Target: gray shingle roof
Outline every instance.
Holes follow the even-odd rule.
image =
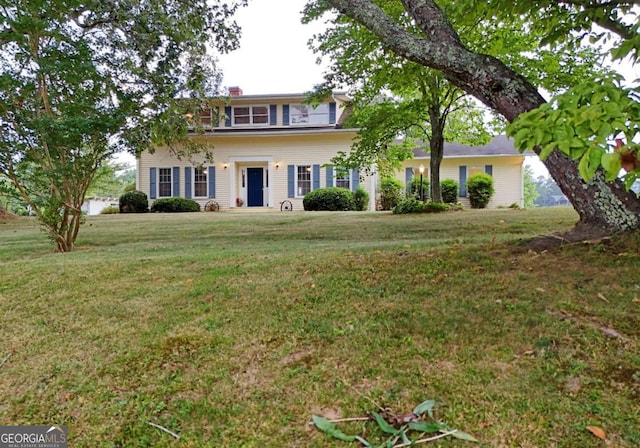
[[[513,140],[505,135],[499,135],[485,145],[479,146],[472,146],[454,142],[445,142],[444,147],[444,157],[450,157],[477,156],[522,155],[514,146]],[[416,148],[412,150],[415,158],[430,158],[429,151],[425,152],[420,148]],[[533,153],[526,151],[523,155],[533,155]]]

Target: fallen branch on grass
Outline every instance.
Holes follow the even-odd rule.
[[[12,355],[14,353],[11,353],[5,357],[2,361],[1,363],[0,361],[0,368],[5,364]]]
[[[147,424],[151,426],[159,429],[169,434],[178,440],[180,440],[180,436],[168,429],[157,424],[151,422],[147,422]]]
[[[395,413],[389,408],[383,408],[376,412],[372,412],[366,417],[354,417],[329,420],[320,416],[312,415],[312,420],[317,429],[334,438],[347,442],[357,441],[364,447],[374,446],[360,435],[346,434],[334,424],[340,422],[371,421],[376,423],[380,434],[386,437],[381,446],[386,446],[394,448],[402,448],[426,443],[450,436],[462,440],[478,442],[474,437],[466,433],[450,427],[446,424],[435,419],[433,409],[437,403],[433,400],[427,400],[416,407],[411,413],[400,415]],[[417,434],[423,438],[410,439],[410,435]],[[435,436],[423,437],[427,433],[441,433]],[[366,433],[371,434],[367,429]],[[379,446],[379,442],[374,445]]]

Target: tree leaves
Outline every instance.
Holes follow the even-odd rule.
[[[586,180],[591,179],[599,168],[603,169],[608,181],[618,178],[622,164],[619,154],[613,152],[612,140],[623,136],[627,142],[626,150],[631,151],[638,147],[637,140],[640,136],[640,104],[637,100],[638,91],[630,88],[623,88],[616,79],[608,78],[595,82],[584,82],[555,97],[548,103],[535,110],[519,116],[507,129],[520,150],[540,148],[539,156],[545,160],[553,150],[557,149],[579,162],[579,174]],[[640,174],[640,170],[636,169],[626,173],[625,183],[630,186]]]
[[[71,251],[82,220],[81,207],[88,188],[99,169],[116,151],[128,151],[135,153],[150,149],[153,144],[163,144],[184,155],[195,151],[207,153],[208,148],[189,137],[185,109],[199,106],[205,99],[218,94],[220,77],[208,48],[226,51],[237,47],[239,27],[230,19],[236,9],[247,1],[195,0],[186,3],[180,0],[121,2],[89,2],[85,4],[64,0],[56,2],[6,0],[0,12],[0,138],[0,173],[6,176],[45,226],[59,251]]]
[[[602,440],[606,440],[606,434],[602,428],[594,426],[588,426],[585,428],[595,436]]]
[[[346,435],[341,431],[332,423],[323,417],[313,415],[312,419],[316,427],[330,436],[343,441],[351,442],[357,439],[352,435]]]

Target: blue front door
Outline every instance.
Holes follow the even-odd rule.
[[[263,192],[264,185],[263,182],[263,168],[247,168],[247,175],[248,180],[247,189],[247,207],[259,207],[264,205]]]

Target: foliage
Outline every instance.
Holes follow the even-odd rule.
[[[523,184],[524,208],[530,208],[535,206],[535,201],[539,195],[536,189],[536,186],[533,177],[533,169],[530,165],[526,165],[524,169]]]
[[[220,77],[209,49],[230,50],[238,45],[238,26],[229,19],[244,0],[228,4],[221,0],[117,2],[29,1],[7,0],[0,10],[0,170],[15,186],[23,200],[28,203],[54,242],[57,252],[72,251],[82,220],[81,207],[91,185],[112,155],[125,150],[135,153],[150,149],[155,144],[164,144],[180,155],[207,149],[187,136],[188,116],[184,112],[200,107],[205,98],[217,94]]]
[[[429,196],[429,187],[430,185],[428,180],[423,176],[422,183],[418,175],[411,180],[409,194],[414,197],[420,200],[426,201]]]
[[[495,192],[493,178],[489,175],[485,173],[479,173],[472,176],[467,179],[467,190],[470,203],[472,208],[486,208]]]
[[[119,213],[146,213],[149,207],[148,198],[145,192],[135,190],[133,191],[127,192],[120,196],[119,201]]]
[[[590,48],[581,35],[564,46],[563,41],[548,50],[552,53],[569,55],[569,59],[557,61],[550,66],[556,72],[541,71],[538,77],[526,74],[519,63],[504,62],[501,56],[491,57],[489,52],[468,44],[464,38],[463,27],[455,18],[466,17],[468,27],[475,27],[475,22],[488,21],[502,28],[505,23],[517,23],[512,19],[517,17],[521,31],[535,37],[533,48],[546,48],[538,29],[537,7],[530,8],[530,14],[510,14],[503,0],[498,2],[499,8],[491,2],[437,2],[433,0],[404,0],[400,2],[387,2],[380,0],[324,0],[311,3],[320,9],[333,7],[332,12],[348,16],[381,40],[385,48],[406,59],[442,72],[447,80],[462,90],[472,95],[508,121],[513,123],[521,115],[536,109],[545,103],[539,82],[555,85],[551,92],[556,93],[561,90],[553,78],[568,80],[563,75],[574,75],[570,54],[581,55]],[[588,238],[640,227],[640,202],[635,194],[620,188],[622,183],[617,180],[609,182],[598,172],[587,182],[581,173],[589,174],[590,166],[603,161],[610,164],[613,157],[603,158],[595,157],[585,159],[580,167],[577,161],[556,150],[545,162],[550,174],[563,190],[573,192],[568,196],[580,217],[576,227]],[[510,31],[501,34],[499,29],[487,33],[477,41],[511,50],[509,35],[517,35]],[[624,150],[625,166],[640,167],[636,152]],[[581,64],[581,68],[591,66],[598,70],[607,64],[597,57],[589,64]],[[582,80],[597,86],[596,76],[574,76],[573,81]],[[526,50],[518,54],[522,62],[532,58],[532,51]],[[399,14],[385,9],[389,4],[402,9]],[[619,2],[610,2],[616,12],[621,10]],[[540,58],[536,65],[544,69],[545,58]],[[537,154],[544,149],[540,146],[529,147]],[[582,2],[573,2],[572,8],[582,9]],[[602,11],[601,4],[593,4],[594,11]],[[634,14],[629,20],[635,26],[638,16]],[[607,79],[607,69],[599,78]],[[572,86],[571,82],[562,81],[563,86]],[[631,114],[632,121],[638,118]],[[611,33],[605,28],[604,34]]]
[[[95,174],[94,178],[86,194],[87,197],[118,197],[125,193],[132,183],[135,190],[135,169],[128,169],[123,165],[119,164],[105,163],[99,167]]]
[[[458,192],[459,186],[458,182],[452,179],[446,179],[441,182],[441,186],[443,202],[451,204],[458,202]]]
[[[337,187],[328,187],[312,191],[306,194],[303,200],[303,207],[305,211],[344,211],[355,210],[354,196],[348,189]]]
[[[358,187],[353,193],[352,192],[356,211],[363,211],[367,210],[369,201],[369,196],[368,192],[361,187]]]
[[[116,214],[120,213],[120,211],[119,207],[114,205],[111,205],[104,208],[100,211],[100,214]]]
[[[403,199],[403,185],[401,181],[394,177],[383,177],[380,182],[379,193],[380,191],[380,204],[382,210],[391,210]]]
[[[526,15],[533,18],[532,26],[543,34],[542,44],[557,48],[560,44],[572,48],[580,48],[587,36],[591,45],[608,48],[612,57],[616,59],[628,58],[632,61],[637,61],[640,56],[640,45],[637,2],[619,0],[586,4],[578,0],[565,0],[561,1],[547,0],[489,0],[488,5],[499,18]]]
[[[160,198],[155,200],[152,204],[150,210],[152,212],[176,213],[181,212],[197,212],[201,211],[200,205],[195,201],[191,199],[176,197],[172,197],[168,198]]]
[[[448,211],[453,209],[457,209],[456,204],[450,204],[441,202],[429,201],[425,204],[424,213],[438,213]]]
[[[396,416],[389,408],[381,409],[377,412],[371,412],[368,417],[362,420],[375,422],[378,430],[386,440],[380,444],[379,440],[374,446],[361,435],[348,435],[338,429],[334,423],[326,418],[314,415],[311,420],[319,430],[334,438],[348,442],[358,441],[363,447],[382,446],[392,447],[403,446],[409,446],[450,436],[456,439],[478,442],[473,436],[450,427],[443,422],[435,420],[433,408],[437,404],[435,400],[427,400],[415,407],[411,413]],[[423,435],[439,433],[439,435],[425,439]],[[370,431],[365,431],[365,435],[370,439],[369,435]],[[413,441],[410,436],[413,435]],[[397,446],[399,442],[403,443]]]
[[[395,206],[392,211],[395,214],[425,213],[438,213],[448,211],[452,209],[452,204],[432,201],[424,202],[414,197],[410,197],[402,201]]]
[[[534,183],[536,190],[537,196],[534,202],[536,206],[546,207],[544,206],[566,205],[568,204],[568,200],[560,189],[556,182],[550,176],[540,176],[535,179]]]
[[[316,97],[324,96],[330,91],[348,86],[353,97],[347,126],[358,128],[358,135],[349,153],[343,152],[331,161],[342,166],[369,166],[374,163],[385,176],[398,169],[402,161],[412,157],[415,147],[431,154],[429,175],[432,188],[424,197],[439,202],[443,200],[440,188],[440,167],[444,154],[444,141],[452,141],[475,145],[487,143],[493,134],[504,131],[504,121],[495,115],[488,121],[489,114],[448,78],[438,71],[395,53],[371,30],[344,14],[324,16],[331,2],[310,0],[305,9],[304,22],[327,17],[328,30],[315,35],[310,45],[315,52],[329,58],[332,63],[323,83],[316,87]],[[530,24],[518,15],[509,16],[508,20],[496,21],[486,10],[472,6],[459,7],[456,2],[439,2],[447,14],[447,18],[459,31],[460,39],[470,48],[499,58],[553,93],[602,70],[593,51],[572,49],[554,50],[540,46],[541,32],[532,32]],[[389,18],[411,33],[421,34],[416,23],[407,18],[407,6],[397,2],[374,1]]]
[[[625,154],[631,155],[631,167],[626,169],[625,184],[628,189],[640,175],[640,162],[635,166],[638,159],[640,131],[640,94],[633,89],[622,87],[619,82],[612,79],[604,79],[597,83],[580,83],[538,108],[520,116],[508,128],[519,150],[535,147],[541,147],[540,158],[544,160],[556,148],[573,159],[580,161],[579,166],[580,174],[587,180],[592,179],[599,167],[605,170],[607,180],[613,180],[617,178],[623,166],[623,158]],[[620,137],[625,141],[624,150],[615,150],[611,143],[615,137]]]
[[[423,213],[426,208],[426,203],[415,198],[411,197],[402,201],[395,206],[391,211],[395,214]]]

